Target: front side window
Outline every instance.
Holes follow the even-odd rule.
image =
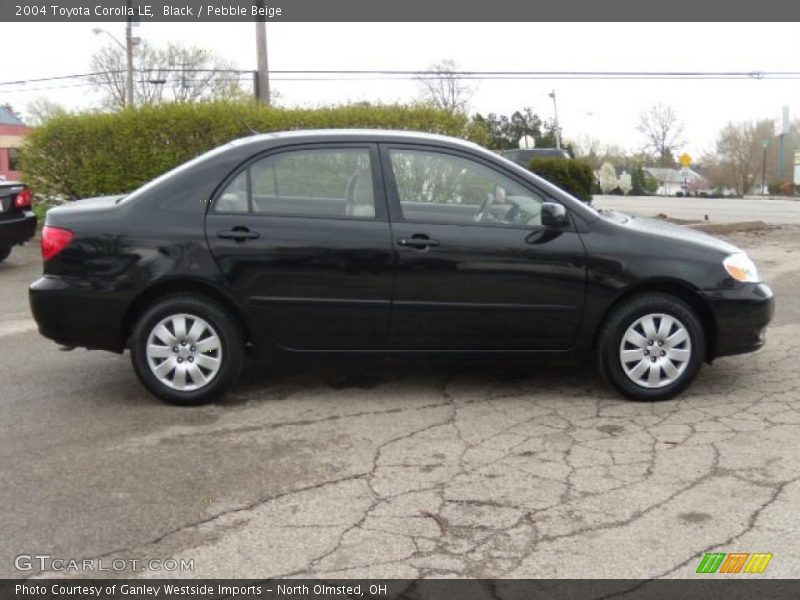
[[[541,197],[499,172],[478,162],[455,155],[442,152],[422,150],[390,149],[390,159],[404,220],[462,224],[513,225],[518,226],[541,225]]]
[[[247,192],[249,179],[249,210],[256,214],[292,216],[375,218],[375,201],[369,150],[358,148],[319,149],[291,151],[269,156],[253,163],[231,182],[218,198],[214,210],[218,212],[232,212],[232,206],[242,207],[242,202],[239,198],[243,176],[244,188]],[[235,204],[225,200],[236,197]]]

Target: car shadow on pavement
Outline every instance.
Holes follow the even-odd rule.
[[[322,360],[309,358],[293,358],[264,362],[252,362],[246,365],[238,383],[223,400],[224,404],[275,400],[306,391],[316,393],[340,393],[345,392],[382,394],[391,389],[393,394],[419,393],[427,388],[436,392],[450,380],[458,379],[466,381],[468,386],[481,389],[497,388],[506,386],[548,395],[588,395],[598,397],[614,397],[614,392],[608,388],[589,364],[573,365],[515,358],[511,359],[498,357],[479,358],[403,357],[326,357]]]

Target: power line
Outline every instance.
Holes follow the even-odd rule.
[[[270,72],[277,75],[296,76],[283,79],[303,81],[327,80],[331,81],[372,79],[376,80],[395,79],[399,80],[425,78],[448,78],[474,80],[579,79],[597,80],[610,79],[694,79],[703,80],[726,79],[800,79],[800,71],[501,71],[464,71],[438,72],[422,70],[274,70]],[[123,70],[104,71],[0,82],[0,86],[15,85],[94,77],[112,74],[123,74]],[[250,77],[253,71],[237,69],[199,69],[157,68],[150,70],[135,70],[136,73],[156,72],[161,73],[209,73],[232,74]]]

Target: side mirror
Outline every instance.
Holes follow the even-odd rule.
[[[554,227],[562,226],[568,222],[566,210],[562,204],[551,202],[544,202],[541,206],[541,222],[543,226]]]

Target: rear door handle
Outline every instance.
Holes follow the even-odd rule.
[[[409,238],[399,238],[397,241],[398,245],[405,247],[409,247],[417,249],[424,249],[430,247],[435,247],[440,245],[440,241],[431,239],[426,236],[416,235]]]
[[[231,239],[240,242],[250,239],[255,239],[261,236],[258,232],[252,231],[245,227],[236,227],[230,230],[224,230],[216,232],[218,237],[224,239]]]

